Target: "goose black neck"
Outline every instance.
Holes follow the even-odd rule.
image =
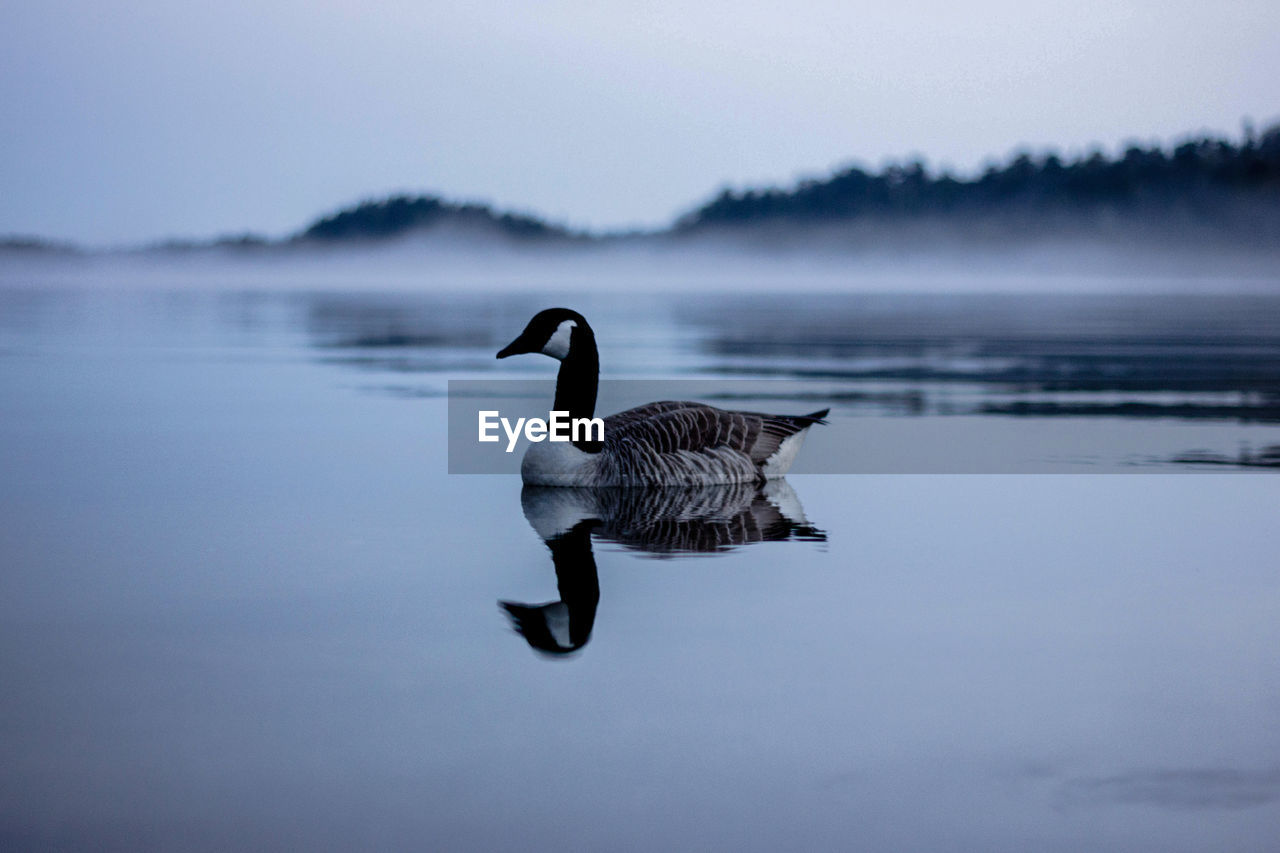
[[[571,419],[593,417],[597,398],[599,370],[599,358],[594,336],[590,329],[580,326],[574,329],[569,352],[562,361],[558,373],[553,411],[566,411]],[[591,451],[598,450],[594,442],[574,442],[581,449]]]

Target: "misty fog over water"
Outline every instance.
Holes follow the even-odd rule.
[[[1280,253],[1273,248],[1199,244],[1127,245],[1122,241],[1046,239],[963,243],[922,235],[905,241],[901,234],[851,247],[847,238],[808,233],[798,241],[782,233],[706,235],[686,241],[654,237],[638,237],[574,246],[514,244],[487,234],[449,232],[414,234],[379,243],[318,247],[140,249],[78,252],[9,249],[0,251],[0,287],[111,290],[242,291],[330,291],[440,293],[486,291],[497,297],[524,292],[627,295],[701,292],[766,294],[815,293],[1093,293],[1280,294]]]

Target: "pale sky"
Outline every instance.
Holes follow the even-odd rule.
[[[1197,2],[922,0],[895,2],[560,2],[468,3],[253,0],[189,3],[166,0],[10,0],[0,7],[0,234],[31,234],[100,246],[253,230],[280,237],[347,203],[396,191],[429,192],[536,213],[569,224],[598,228],[662,224],[726,186],[784,183],[853,162],[874,168],[912,154],[966,172],[1022,146],[1077,152],[1096,142],[1111,151],[1130,139],[1167,142],[1200,129],[1237,136],[1246,116],[1260,127],[1280,119],[1280,2]]]

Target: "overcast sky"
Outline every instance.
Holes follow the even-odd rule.
[[[1246,115],[1261,126],[1280,117],[1280,3],[1083,0],[1059,4],[1004,0],[851,3],[571,2],[458,3],[255,0],[185,3],[168,0],[43,0],[0,5],[0,233],[33,234],[96,245],[253,230],[279,236],[349,202],[398,190],[433,192],[538,213],[570,224],[609,227],[664,223],[723,186],[786,182],[852,162],[872,167],[913,154],[965,172],[1021,146],[1077,151],[1098,142],[1110,151],[1129,139],[1168,141],[1201,128],[1236,136]]]

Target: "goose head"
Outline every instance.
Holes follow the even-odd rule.
[[[565,360],[577,345],[595,337],[582,314],[565,308],[550,308],[540,312],[531,319],[522,333],[508,345],[497,353],[497,358],[502,359],[513,355],[531,353],[541,353],[561,361]]]

